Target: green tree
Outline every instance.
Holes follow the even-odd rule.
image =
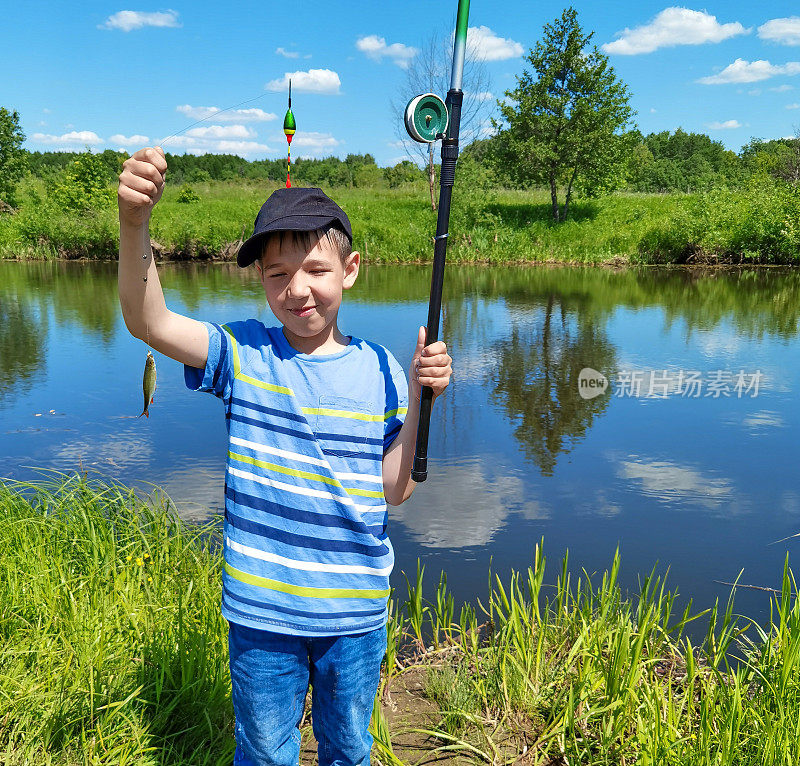
[[[68,165],[55,180],[50,189],[53,199],[66,210],[87,210],[113,206],[116,200],[116,194],[108,184],[108,169],[101,155],[92,154],[88,147],[86,152],[78,155],[76,160]]]
[[[686,132],[679,128],[673,133],[664,131],[637,138],[641,143],[637,145],[636,152],[640,157],[649,152],[652,162],[637,165],[630,179],[630,185],[635,191],[650,192],[670,192],[674,191],[689,192],[708,189],[718,183],[733,181],[741,174],[741,160],[721,143],[704,134]]]
[[[393,166],[386,167],[383,172],[384,177],[388,183],[390,188],[396,188],[404,184],[412,183],[422,178],[422,173],[416,164],[408,160],[403,160]]]
[[[550,189],[553,221],[563,221],[567,216],[573,195],[594,196],[610,192],[624,183],[629,156],[633,149],[636,134],[626,131],[634,112],[629,105],[630,95],[626,84],[618,79],[606,56],[589,45],[594,33],[584,34],[579,24],[576,10],[569,6],[553,23],[545,25],[543,38],[525,57],[531,68],[518,77],[516,89],[505,92],[510,102],[499,103],[503,120],[494,124],[502,130],[497,144],[500,167],[520,183],[544,185]],[[559,206],[559,194],[563,194],[564,204]]]
[[[800,185],[800,129],[796,129],[794,138],[784,138],[767,141],[754,138],[742,148],[741,157],[745,166],[752,175],[768,175],[787,182],[794,186]]]
[[[21,147],[25,136],[19,124],[19,114],[15,111],[9,111],[4,107],[0,107],[0,200],[13,205],[15,201],[15,192],[17,183],[25,171],[26,163],[26,153]]]

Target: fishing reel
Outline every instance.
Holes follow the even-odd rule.
[[[420,143],[432,143],[446,135],[449,122],[449,116],[446,104],[440,97],[432,93],[427,93],[415,97],[410,100],[405,110],[404,118],[406,130],[412,139]]]

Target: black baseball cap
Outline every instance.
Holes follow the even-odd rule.
[[[322,228],[328,224],[334,224],[343,231],[352,244],[352,232],[350,222],[344,211],[319,188],[290,187],[275,190],[262,206],[255,220],[253,235],[242,244],[237,255],[237,262],[240,267],[247,267],[261,256],[264,239],[272,233],[283,231],[311,231]]]

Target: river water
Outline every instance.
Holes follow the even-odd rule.
[[[703,272],[669,269],[447,267],[442,332],[455,363],[449,392],[436,403],[431,427],[429,477],[404,505],[390,509],[390,534],[397,555],[393,584],[405,594],[403,571],[413,574],[418,556],[426,566],[426,596],[431,597],[442,568],[457,601],[486,597],[489,567],[502,576],[530,565],[535,544],[544,536],[550,583],[567,548],[572,571],[603,572],[620,546],[623,586],[635,590],[639,574],[670,568],[668,582],[702,608],[728,596],[727,585],[743,570],[742,583],[779,588],[784,558],[800,549],[800,537],[774,542],[800,532],[800,485],[798,479],[800,273],[780,270]],[[186,519],[203,519],[222,510],[226,436],[221,402],[185,389],[182,366],[157,354],[158,388],[149,419],[139,418],[145,346],[127,334],[118,308],[115,264],[0,262],[0,477],[32,479],[42,470],[81,471],[146,488],[151,484],[163,487]],[[426,320],[429,270],[411,266],[363,267],[356,286],[346,294],[340,314],[341,331],[382,343],[407,367],[419,326]],[[252,317],[275,324],[254,274],[229,265],[162,265],[161,274],[169,307],[202,320],[223,322]],[[769,594],[747,589],[737,593],[737,610],[756,618],[767,613]]]

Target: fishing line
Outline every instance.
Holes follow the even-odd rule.
[[[150,250],[149,233],[149,226],[142,226],[142,255],[144,270],[143,281],[146,285],[148,279],[147,274],[149,265],[148,260],[148,255]],[[149,338],[149,324],[146,319],[146,342],[148,349],[151,349]],[[145,291],[144,300],[146,300],[146,286]]]
[[[163,147],[164,144],[172,139],[181,135],[193,127],[197,125],[220,115],[237,107],[265,97],[268,93],[262,93],[257,96],[247,99],[232,105],[224,109],[216,111],[209,115],[192,123],[175,133],[170,135],[162,140],[159,145]]]

